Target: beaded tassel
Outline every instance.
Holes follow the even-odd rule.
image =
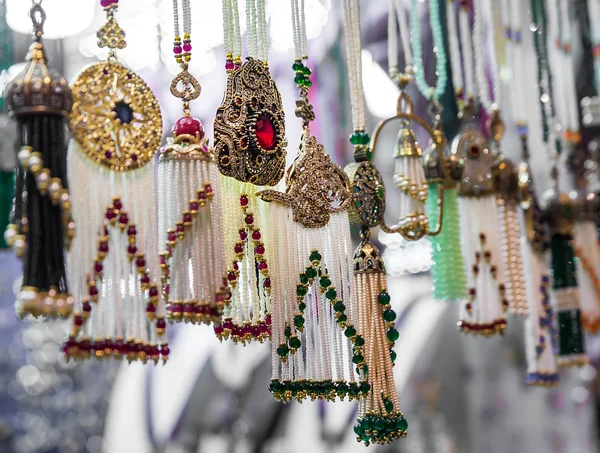
[[[358,300],[358,309],[359,327],[365,338],[368,382],[372,390],[368,397],[359,403],[359,414],[357,424],[353,427],[359,441],[368,445],[372,443],[385,443],[401,437],[405,437],[408,423],[399,409],[399,403],[393,376],[393,366],[397,356],[393,348],[400,335],[395,328],[396,313],[391,308],[385,273],[385,267],[378,250],[369,240],[369,230],[365,229],[362,234],[363,240],[354,254],[354,270]]]
[[[575,236],[574,241],[576,261],[577,273],[581,298],[581,316],[584,329],[588,332],[594,334],[600,330],[600,250],[598,246],[596,224],[591,220],[584,220],[575,222],[574,227]]]
[[[71,124],[74,137],[70,144],[68,154],[69,182],[77,196],[73,201],[73,213],[79,232],[69,254],[69,273],[76,309],[73,319],[73,328],[64,347],[66,359],[109,358],[158,362],[161,357],[165,362],[170,352],[165,337],[165,309],[160,286],[157,197],[155,185],[155,156],[162,133],[162,119],[158,102],[145,82],[137,75],[116,61],[116,50],[126,47],[125,34],[114,18],[119,3],[113,0],[103,5],[108,20],[98,33],[99,47],[109,47],[110,60],[93,64],[82,71],[72,85],[74,103]]]
[[[5,241],[23,260],[23,278],[15,306],[18,315],[65,317],[71,313],[73,302],[67,282],[65,252],[75,234],[75,227],[71,214],[71,200],[67,181],[65,135],[65,119],[70,113],[72,105],[72,96],[66,80],[52,68],[47,66],[47,58],[42,40],[45,11],[35,2],[29,13],[34,27],[34,41],[31,46],[25,67],[6,87],[5,100],[8,112],[17,119],[16,147],[18,164],[15,178],[14,203],[11,215],[11,221],[4,234]]]
[[[558,336],[558,365],[563,367],[586,364],[589,360],[585,352],[584,336],[581,318],[580,297],[578,286],[572,235],[556,232],[550,238],[553,275],[553,287],[557,308]]]

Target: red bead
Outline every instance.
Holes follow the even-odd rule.
[[[269,315],[267,315],[265,319],[265,322],[267,326],[271,326],[271,316]]]
[[[83,322],[83,320],[80,315],[78,315],[74,317],[74,324],[79,327],[82,326]]]
[[[105,8],[111,5],[112,4],[112,0],[101,0],[101,6]]]
[[[200,139],[204,137],[205,134],[203,126],[200,120],[196,118],[189,116],[184,116],[177,120],[172,129],[172,133],[174,136],[185,135],[190,135],[195,137],[197,133]]]
[[[259,255],[263,255],[265,253],[265,249],[263,245],[260,245],[255,248],[255,253]]]
[[[275,147],[276,143],[276,137],[274,124],[269,116],[263,114],[258,117],[256,124],[256,136],[258,143],[260,147],[266,150],[271,150]]]
[[[113,203],[114,209],[118,210],[122,209],[122,202],[118,199],[117,199],[113,201]]]
[[[267,332],[268,331],[268,327],[264,323],[260,323],[258,327],[259,328],[259,332],[263,334]]]
[[[254,230],[252,234],[252,239],[256,241],[260,240],[261,238],[261,234],[259,230]]]
[[[180,46],[174,46],[173,50],[175,54],[181,54],[182,52],[182,47]]]
[[[247,232],[244,230],[240,230],[239,233],[240,240],[246,240],[247,238]]]
[[[264,283],[264,287],[267,288],[271,288],[271,283],[270,278],[266,278],[268,279],[265,279]]]
[[[243,246],[239,244],[236,244],[234,248],[234,252],[237,254],[239,254],[243,253]]]
[[[233,263],[233,267],[235,270],[239,270],[239,266],[237,261]]]
[[[112,209],[108,209],[106,213],[106,217],[109,221],[114,219],[116,216],[116,215]]]
[[[184,232],[184,225],[182,224],[178,224],[176,228],[176,232],[180,233]]]
[[[143,276],[142,276],[140,280],[142,284],[146,285],[149,284],[150,280],[149,276],[145,275]]]
[[[470,153],[473,155],[478,155],[480,151],[479,147],[476,146],[472,146],[470,150]]]
[[[119,223],[123,225],[125,225],[129,222],[128,217],[126,214],[122,214],[119,218]]]
[[[247,196],[243,195],[240,198],[240,205],[243,206],[247,206],[248,204],[248,200]]]
[[[165,294],[169,294],[170,292],[170,284],[169,286],[168,284],[164,286],[163,291]]]
[[[233,61],[226,61],[225,65],[225,69],[228,71],[233,70],[235,67]]]
[[[97,273],[101,273],[103,271],[103,267],[102,263],[98,262],[94,264],[94,271]]]
[[[108,159],[112,158],[112,152],[108,151],[105,152],[105,157]]]
[[[168,240],[171,241],[171,242],[176,240],[176,234],[173,232],[169,232],[168,235]]]
[[[475,288],[470,288],[469,290],[469,294],[473,296],[477,293],[476,292]]]
[[[168,356],[170,354],[170,350],[167,346],[163,346],[160,351],[161,355],[166,356]]]
[[[190,202],[190,211],[198,211],[199,205],[198,207],[198,203],[194,202]]]
[[[192,45],[189,43],[184,43],[183,48],[184,51],[187,52],[191,52],[192,50]]]
[[[207,195],[205,191],[203,190],[199,190],[197,193],[198,198],[201,200],[205,200],[207,199]]]
[[[229,272],[228,275],[228,280],[231,281],[235,281],[237,278],[237,276],[235,272]]]
[[[109,247],[108,242],[101,242],[99,245],[99,251],[105,253],[107,253],[109,249]]]
[[[158,296],[158,292],[157,288],[153,286],[149,290],[149,295],[150,297],[154,297]]]
[[[156,311],[156,306],[154,304],[150,303],[146,305],[146,312],[149,313],[155,313]]]
[[[130,236],[135,236],[137,233],[135,226],[130,226],[128,229],[127,234]]]
[[[185,303],[183,306],[183,312],[188,314],[193,312],[194,311],[193,306],[189,303]]]
[[[214,332],[217,337],[221,336],[223,332],[223,327],[221,326],[214,326]]]
[[[166,257],[165,255],[161,255],[160,258],[160,264],[162,265],[166,265]]]
[[[208,194],[212,194],[213,192],[212,186],[209,184],[205,186],[205,192]]]
[[[84,302],[82,305],[82,310],[87,313],[91,312],[91,304],[88,302]]]
[[[162,318],[161,318],[157,320],[156,325],[156,326],[158,329],[162,329],[166,328],[166,321]]]
[[[144,258],[142,257],[138,257],[136,260],[136,266],[139,267],[145,267],[146,263]]]
[[[252,215],[247,215],[245,218],[245,223],[249,225],[253,224],[254,223],[254,219]]]
[[[266,270],[268,267],[268,265],[266,261],[261,261],[260,263],[259,261],[258,268],[260,270]]]
[[[190,214],[184,214],[183,219],[184,223],[190,223],[192,220],[192,218]]]
[[[174,313],[181,313],[183,309],[181,304],[171,304],[169,307],[169,311],[173,312]]]

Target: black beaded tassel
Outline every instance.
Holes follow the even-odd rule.
[[[29,13],[34,26],[34,39],[27,57],[27,65],[8,85],[5,92],[5,100],[8,113],[17,121],[17,135],[15,146],[18,162],[15,181],[15,195],[10,223],[5,232],[5,241],[23,260],[23,280],[16,304],[17,313],[21,316],[30,314],[34,316],[64,317],[69,315],[73,302],[67,287],[65,251],[74,235],[75,226],[71,216],[71,201],[67,186],[66,163],[66,120],[72,107],[72,96],[66,80],[53,69],[48,67],[42,40],[45,13],[39,4],[35,4]]]

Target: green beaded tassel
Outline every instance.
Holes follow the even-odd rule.
[[[0,231],[5,231],[8,225],[14,192],[14,172],[0,171]],[[0,248],[4,249],[9,248],[2,234],[0,237]]]
[[[443,213],[442,228],[439,234],[434,236],[428,236],[432,246],[432,257],[433,265],[431,271],[434,284],[434,296],[436,300],[463,300],[467,297],[463,258],[460,246],[459,215],[456,188],[444,188],[443,197]],[[430,181],[426,206],[426,211],[430,224],[435,226],[438,222],[438,209],[439,182]]]
[[[584,334],[581,319],[581,312],[579,306],[579,292],[577,284],[575,253],[572,245],[574,240],[570,234],[557,234],[551,236],[551,248],[553,275],[553,285],[558,307],[558,334],[559,338],[558,359],[559,366],[585,365],[589,360],[585,354]]]

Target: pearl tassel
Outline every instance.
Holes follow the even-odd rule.
[[[597,333],[600,329],[600,253],[597,244],[597,231],[595,223],[592,221],[586,220],[584,221],[575,222],[575,254],[578,259],[576,260],[579,289],[581,296],[581,316],[584,329],[591,334]]]

